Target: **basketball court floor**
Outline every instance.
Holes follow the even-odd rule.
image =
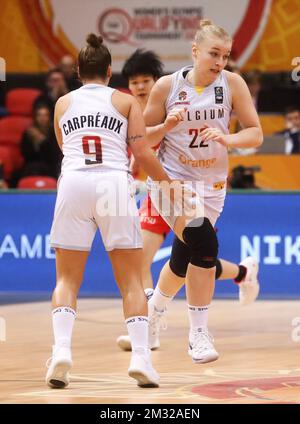
[[[0,403],[39,403],[43,404],[64,403],[103,404],[126,403],[132,404],[141,403],[151,404],[168,403],[191,404],[300,403],[300,317],[300,301],[258,301],[252,305],[243,308],[235,300],[215,300],[210,311],[209,327],[214,336],[216,347],[220,354],[219,361],[202,365],[193,364],[187,353],[187,335],[188,323],[185,300],[175,300],[167,311],[168,329],[162,332],[161,349],[152,353],[153,362],[161,377],[161,384],[159,389],[142,389],[137,387],[135,381],[127,376],[130,353],[119,350],[115,339],[126,332],[122,314],[121,299],[80,299],[78,305],[78,318],[75,324],[73,344],[73,358],[74,364],[71,374],[71,382],[68,388],[61,390],[48,388],[44,382],[46,369],[45,364],[51,354],[52,334],[50,310],[50,302],[29,303],[0,306],[0,315],[6,322],[6,341],[0,341]]]

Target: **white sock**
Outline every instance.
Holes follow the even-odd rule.
[[[158,286],[156,286],[156,287],[153,294],[149,302],[150,303],[155,307],[156,311],[160,312],[164,312],[166,308],[168,303],[173,299],[173,296],[170,296],[165,294],[160,290]]]
[[[204,330],[207,330],[208,317],[208,311],[209,305],[205,306],[194,306],[188,305],[188,312],[190,324],[190,328],[191,330],[200,328]]]
[[[127,326],[128,333],[131,341],[132,351],[143,351],[148,354],[148,334],[149,332],[148,317],[144,316],[135,316],[133,317],[129,317],[125,322]]]
[[[68,307],[58,307],[52,311],[53,333],[54,331],[55,346],[60,347],[71,347],[71,342],[73,327],[76,316],[76,312],[72,308]]]

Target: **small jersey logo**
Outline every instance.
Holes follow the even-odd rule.
[[[181,91],[178,95],[178,100],[175,101],[175,106],[180,105],[189,105],[190,103],[187,99],[187,92],[183,91]]]
[[[224,189],[225,185],[225,181],[219,181],[221,182],[217,182],[213,184],[214,191],[215,190],[220,190]]]
[[[181,91],[178,96],[179,100],[181,101],[185,101],[187,97],[187,93],[185,91]]]
[[[218,104],[222,104],[223,102],[223,87],[219,86],[218,86],[214,88],[215,92],[215,103]]]

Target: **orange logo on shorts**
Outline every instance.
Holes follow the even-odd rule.
[[[215,190],[220,190],[224,189],[226,182],[224,181],[220,181],[222,182],[217,182],[213,184],[214,191]]]

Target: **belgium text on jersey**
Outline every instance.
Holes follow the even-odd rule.
[[[197,120],[206,120],[210,119],[211,120],[224,118],[225,114],[225,112],[224,108],[220,108],[216,109],[207,109],[191,111],[187,111],[187,119],[188,121]]]

